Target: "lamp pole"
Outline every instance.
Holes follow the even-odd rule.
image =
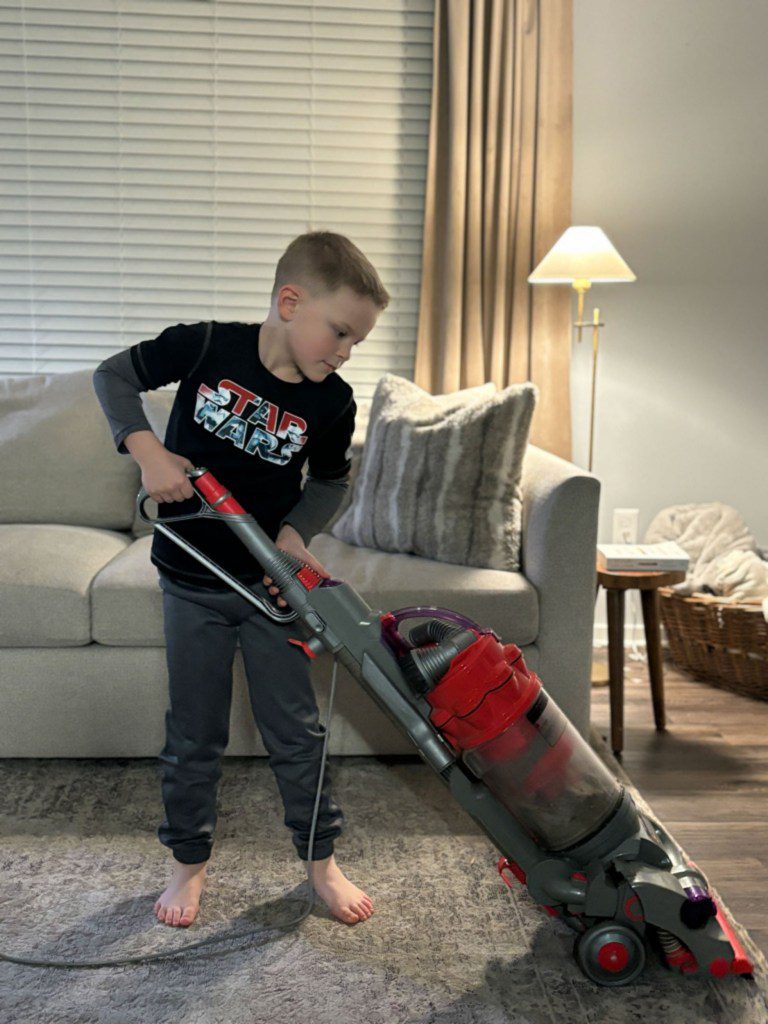
[[[593,345],[591,379],[591,388],[588,471],[592,472],[593,458],[594,417],[595,411],[596,384],[599,332],[599,328],[605,324],[599,320],[599,308],[593,308],[593,319],[591,323],[583,320],[584,297],[586,292],[591,286],[591,280],[582,278],[573,281],[573,287],[577,290],[578,298],[578,319],[573,323],[578,329],[577,341],[581,343],[581,331],[583,327],[592,326],[593,330]]]

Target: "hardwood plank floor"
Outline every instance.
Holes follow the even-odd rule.
[[[701,683],[664,659],[666,731],[658,734],[654,727],[647,662],[630,660],[628,649],[625,653],[624,740],[622,766],[654,811],[718,890],[735,917],[749,931],[756,944],[768,957],[768,701],[751,699]],[[592,721],[610,746],[609,686],[592,685]],[[594,660],[607,665],[607,648],[595,649]]]

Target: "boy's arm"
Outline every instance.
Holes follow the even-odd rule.
[[[316,479],[308,474],[302,493],[301,499],[280,523],[280,528],[287,524],[293,527],[300,535],[305,547],[309,545],[312,537],[321,532],[326,523],[330,521],[342,502],[345,492],[349,485],[349,476],[335,480]]]
[[[144,412],[140,397],[141,392],[155,389],[185,377],[202,358],[210,340],[209,326],[202,322],[194,325],[179,324],[165,329],[157,338],[143,341],[104,360],[94,371],[93,380],[94,389],[109,423],[118,452],[130,454],[138,461],[165,448],[153,432]]]
[[[308,453],[308,475],[299,501],[280,523],[280,527],[287,523],[299,533],[306,548],[314,535],[320,532],[342,503],[345,492],[349,485],[351,462],[349,455],[354,428],[357,408],[349,387],[348,403],[340,415],[314,441]]]
[[[93,375],[93,386],[110,426],[117,451],[121,453],[130,453],[136,458],[132,443],[130,448],[126,446],[125,439],[134,432],[150,432],[154,438],[150,425],[143,410],[139,392],[146,390],[143,383],[137,376],[129,350],[126,349],[106,359],[98,366]]]

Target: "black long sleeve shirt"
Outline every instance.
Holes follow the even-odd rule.
[[[111,428],[117,451],[127,452],[123,439],[136,430],[150,430],[139,393],[179,381],[164,440],[165,448],[209,469],[274,540],[285,521],[297,529],[305,545],[328,522],[342,501],[349,479],[349,452],[357,409],[350,386],[334,372],[321,381],[285,382],[263,366],[258,351],[259,323],[210,323],[168,326],[157,338],[141,342],[103,361],[94,372],[94,387]],[[263,570],[225,522],[207,519],[180,522],[171,528],[235,577],[247,583],[261,581]],[[156,529],[150,557],[154,565],[174,579],[218,589],[227,588],[221,579]],[[165,520],[200,510],[200,500],[196,498],[158,504],[158,517]],[[308,471],[304,489],[301,484],[304,462]]]

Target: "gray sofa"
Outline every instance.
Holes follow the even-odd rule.
[[[162,621],[162,597],[156,570],[149,560],[151,532],[135,515],[141,472],[130,456],[118,454],[92,387],[92,370],[63,374],[33,375],[0,380],[0,757],[156,757],[163,745],[167,682]],[[426,603],[455,609],[521,647],[525,659],[585,738],[588,731],[599,481],[566,461],[529,444],[524,463],[523,572],[517,573],[456,565],[347,545],[330,534],[331,523],[310,542],[310,550],[333,575],[350,583],[375,610],[386,611]],[[411,744],[339,663],[329,753],[359,755],[415,753]],[[241,652],[236,653],[229,755],[267,755],[247,700]],[[150,423],[162,439],[173,393],[159,390],[142,396]],[[310,664],[322,720],[326,721],[332,658],[326,654]],[[358,469],[363,437],[355,436],[352,477]]]

